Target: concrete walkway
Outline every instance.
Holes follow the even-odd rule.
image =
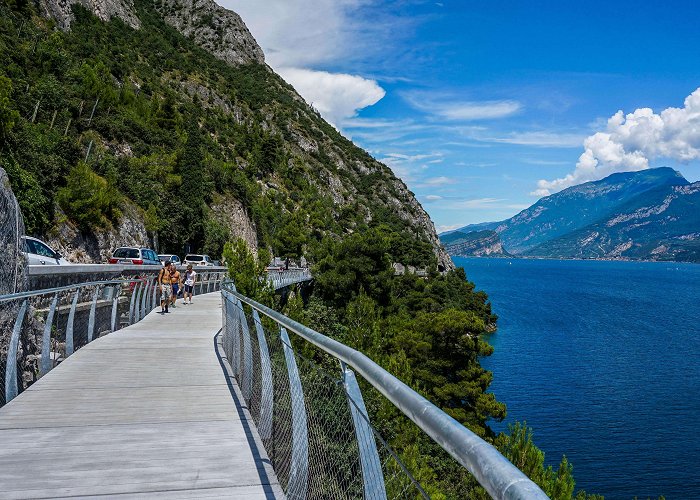
[[[0,410],[0,499],[47,498],[115,495],[121,498],[235,498],[256,499],[283,498],[279,485],[236,387],[221,348],[217,346],[215,336],[221,327],[221,300],[219,292],[194,297],[194,305],[180,305],[165,316],[151,312],[142,322],[96,340],[76,353]]]

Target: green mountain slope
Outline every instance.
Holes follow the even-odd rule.
[[[230,36],[221,33],[218,17],[200,15],[190,39],[165,22],[159,10],[188,9],[188,4],[136,2],[133,10],[139,25],[136,30],[116,17],[105,23],[81,7],[75,7],[70,31],[55,31],[52,22],[37,16],[29,5],[0,6],[0,113],[2,124],[0,167],[6,169],[21,206],[29,232],[46,238],[65,253],[83,261],[102,261],[115,245],[132,243],[153,244],[165,252],[204,251],[219,257],[223,243],[234,236],[244,237],[251,248],[267,247],[280,256],[313,256],[325,239],[337,240],[362,229],[381,226],[392,243],[392,258],[405,264],[453,266],[441,248],[430,219],[409,190],[391,171],[338,133],[287,84],[260,61],[244,26]],[[198,33],[219,33],[202,39]],[[237,49],[242,56],[230,56]]]
[[[458,231],[440,236],[441,241],[445,247],[446,251],[452,256],[508,256],[509,254],[504,251],[499,235],[493,230],[476,231],[464,232]]]

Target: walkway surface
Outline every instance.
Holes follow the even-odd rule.
[[[151,313],[139,323],[96,340],[76,353],[0,410],[0,498],[47,498],[116,495],[120,498],[283,498],[279,486],[229,370],[222,349],[217,346],[215,336],[221,327],[221,298],[219,292],[197,296],[193,305],[180,305],[166,315]]]

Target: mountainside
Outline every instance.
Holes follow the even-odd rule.
[[[661,186],[685,185],[689,183],[677,172],[669,168],[659,168],[636,172],[628,172],[612,174],[604,179],[571,187],[553,195],[541,199],[533,205],[495,227],[508,251],[517,254],[523,253],[545,242],[583,227],[612,213],[617,209],[644,192],[656,189]]]
[[[697,196],[697,183],[692,185],[679,173],[670,168],[663,167],[635,172],[615,173],[601,180],[578,185],[542,199],[510,219],[497,223],[487,223],[467,226],[456,231],[463,233],[493,229],[500,237],[504,250],[512,254],[537,257],[576,258],[613,258],[699,261],[697,247],[700,240],[700,213]],[[440,237],[447,246],[446,233]],[[447,250],[453,255],[455,250],[451,247]]]
[[[572,258],[614,258],[700,262],[700,181],[689,185],[663,186],[638,196],[599,221],[561,237],[549,241],[529,250],[525,255]]]
[[[450,233],[446,235],[441,235],[441,240],[447,252],[452,256],[464,257],[469,256],[508,256],[509,254],[504,251],[499,235],[493,230],[484,230],[482,231],[474,231],[466,233],[458,231]]]
[[[327,239],[337,240],[364,228],[382,226],[390,242],[392,258],[407,265],[454,267],[435,234],[433,223],[404,183],[386,167],[339,134],[264,62],[264,55],[238,15],[208,0],[80,0],[41,0],[37,9],[21,1],[0,5],[0,166],[6,170],[25,217],[28,232],[47,239],[63,253],[81,261],[102,261],[116,244],[152,244],[167,252],[204,251],[219,257],[223,243],[233,237],[242,236],[253,250],[258,246],[279,255],[313,257]]]

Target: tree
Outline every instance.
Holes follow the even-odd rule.
[[[19,118],[19,113],[12,105],[11,97],[12,89],[12,80],[4,76],[0,75],[0,147],[3,146],[10,131],[14,127],[15,123]]]
[[[274,289],[267,279],[266,267],[270,260],[270,254],[265,250],[258,250],[257,260],[242,238],[237,238],[232,242],[226,243],[224,247],[224,258],[229,271],[229,277],[232,278],[238,292],[259,302],[271,305],[274,294]]]

